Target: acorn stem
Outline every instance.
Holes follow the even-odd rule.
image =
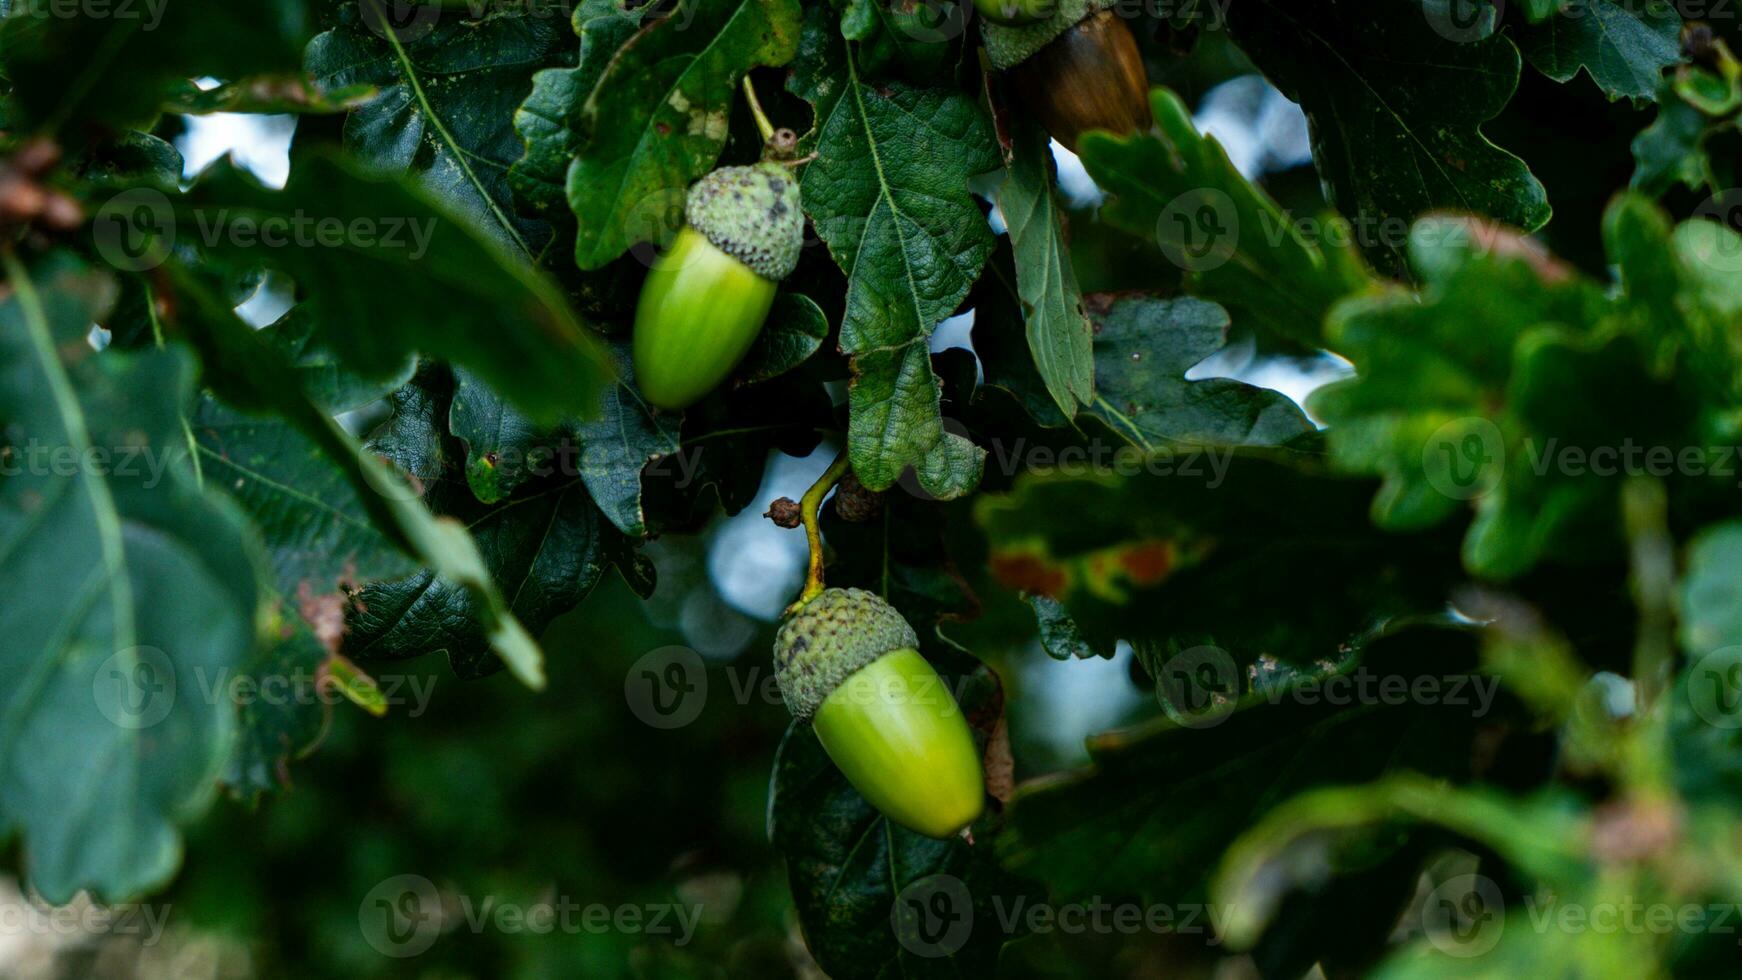
[[[820,507],[827,493],[847,471],[849,464],[847,453],[844,448],[831,465],[805,493],[800,503],[801,521],[805,530],[809,552],[809,565],[805,585],[794,607],[802,606],[825,591],[824,576],[824,555],[819,520]]]
[[[762,106],[749,74],[747,72],[742,79],[742,86],[748,105],[753,116],[760,134],[765,144],[771,142],[775,135],[775,129]]]

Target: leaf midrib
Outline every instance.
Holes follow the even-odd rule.
[[[88,424],[66,372],[56,353],[47,315],[28,270],[9,247],[3,253],[5,273],[13,286],[29,340],[77,459],[90,458],[91,440]],[[92,573],[102,577],[91,599],[106,590],[110,596],[114,648],[116,652],[131,651],[138,646],[131,580],[127,576],[120,517],[113,495],[104,481],[88,476],[83,479],[94,516],[102,562]],[[37,679],[42,681],[52,670],[51,664],[70,646],[73,620],[69,618],[38,664]],[[136,740],[136,732],[122,731],[121,741]],[[22,724],[23,711],[8,720]],[[1,745],[13,744],[10,736]]]
[[[905,277],[908,284],[908,293],[913,302],[914,316],[918,337],[929,336],[929,331],[921,306],[921,300],[901,222],[909,219],[896,204],[863,98],[863,85],[859,78],[855,57],[848,42],[842,42],[854,104],[870,155],[872,166],[878,182],[880,201],[885,202],[893,218],[892,224],[899,243]],[[864,242],[872,223],[870,219],[878,209],[873,206],[855,248],[854,273],[865,252]]]
[[[45,309],[26,268],[11,251],[7,249],[4,262],[8,277],[13,283],[30,341],[67,434],[68,441],[79,459],[88,458],[91,450],[89,427],[68,376],[56,353]],[[136,646],[137,626],[134,616],[131,583],[126,574],[120,517],[114,498],[104,481],[88,477],[84,481],[91,500],[103,562],[103,569],[107,574],[115,621],[116,649],[125,650]]]
[[[392,48],[401,68],[401,74],[410,88],[424,114],[440,138],[448,147],[466,179],[478,193],[498,222],[523,253],[530,255],[532,250],[512,222],[472,169],[469,156],[449,130],[430,102],[424,90],[417,70],[392,26],[388,24],[385,36]]]

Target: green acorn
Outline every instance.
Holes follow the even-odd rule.
[[[1081,133],[1098,128],[1122,136],[1149,128],[1153,121],[1149,102],[1147,77],[1136,41],[1127,25],[1109,9],[1114,0],[1045,0],[1052,16],[1040,22],[1007,26],[988,19],[981,25],[986,49],[991,65],[1005,74],[1019,102],[1060,142],[1075,153]]]
[[[918,635],[893,607],[875,594],[856,589],[830,588],[795,610],[781,626],[773,648],[778,684],[789,710],[801,721],[809,721],[824,749],[855,788],[891,821],[928,836],[944,840],[967,827],[983,812],[984,786],[980,757],[964,716],[941,677],[917,651]]]
[[[633,357],[637,384],[648,402],[663,409],[682,409],[699,400],[724,380],[752,346],[772,305],[779,282],[795,268],[804,232],[798,185],[790,170],[776,163],[715,169],[691,188],[686,199],[686,222],[671,247],[656,260],[641,292],[634,327]]]

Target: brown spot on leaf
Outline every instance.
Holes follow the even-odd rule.
[[[1065,570],[1036,554],[1019,552],[996,552],[989,558],[989,568],[995,580],[1007,588],[1057,598],[1065,594],[1069,586],[1069,577]]]
[[[309,582],[305,581],[298,584],[297,601],[299,615],[307,623],[324,648],[331,654],[337,653],[345,631],[345,596],[337,591],[316,592]]]
[[[1174,562],[1174,550],[1172,544],[1166,541],[1149,540],[1135,544],[1120,555],[1119,563],[1132,583],[1139,586],[1153,585],[1165,579],[1171,570]]]

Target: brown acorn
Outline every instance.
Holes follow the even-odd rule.
[[[1152,124],[1147,77],[1135,38],[1126,24],[1108,8],[1109,0],[1061,0],[1054,15],[1043,23],[1013,27],[982,21],[987,54],[993,66],[1004,72],[1020,105],[1035,117],[1055,139],[1075,153],[1081,133],[1099,128],[1121,136],[1148,129]]]
[[[885,493],[868,490],[849,469],[837,486],[832,501],[836,515],[842,520],[852,523],[862,523],[870,520],[882,513]]]

